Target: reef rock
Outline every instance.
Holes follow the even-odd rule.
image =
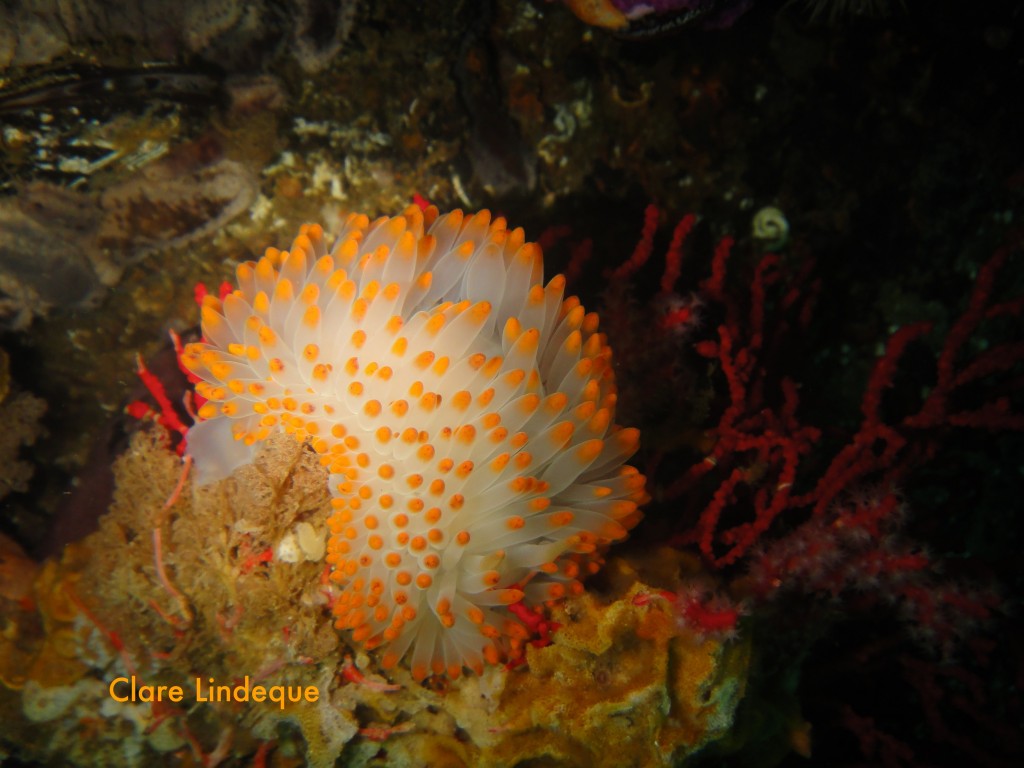
[[[547,618],[560,628],[530,646],[518,665],[489,666],[481,676],[433,676],[417,683],[404,665],[384,673],[373,655],[349,648],[330,622],[330,605],[336,594],[307,525],[326,540],[330,503],[323,470],[314,451],[282,434],[268,440],[253,462],[218,483],[195,490],[187,480],[170,506],[183,466],[159,428],[140,430],[116,466],[117,497],[97,532],[65,550],[63,560],[46,562],[35,578],[34,602],[0,601],[5,624],[15,628],[6,642],[18,650],[22,675],[2,677],[0,710],[9,724],[0,744],[9,754],[43,762],[164,764],[180,752],[199,750],[208,757],[246,757],[276,749],[283,755],[304,754],[308,765],[398,765],[502,766],[536,764],[571,766],[673,766],[727,732],[744,691],[749,653],[745,640],[725,641],[693,634],[673,615],[671,602],[641,599],[656,590],[680,589],[681,557],[669,550],[609,559],[600,587],[564,601]],[[197,676],[227,685],[316,687],[317,699],[285,703],[204,701],[194,685]],[[143,684],[181,685],[185,700],[176,704],[113,701],[108,690],[114,679],[133,675]],[[79,727],[83,710],[92,712],[89,730]]]

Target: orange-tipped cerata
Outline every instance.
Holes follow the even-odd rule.
[[[370,222],[365,215],[350,214],[332,239],[317,225],[304,226],[288,252],[270,249],[262,259],[238,266],[237,289],[220,301],[208,296],[202,308],[203,342],[186,346],[182,362],[202,379],[195,391],[207,400],[187,438],[201,483],[219,479],[251,459],[254,444],[282,430],[311,445],[328,469],[333,500],[328,557],[342,591],[334,606],[337,625],[392,666],[406,657],[416,678],[442,670],[449,674],[502,659],[524,631],[507,606],[521,599],[534,605],[579,591],[579,579],[597,569],[604,546],[623,537],[638,520],[645,495],[643,476],[624,463],[637,448],[638,432],[614,425],[616,393],[610,348],[576,298],[565,298],[561,275],[544,284],[541,249],[485,210],[470,216],[410,206],[402,215]]]

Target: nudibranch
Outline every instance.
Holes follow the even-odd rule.
[[[528,634],[508,605],[545,603],[582,591],[580,579],[598,569],[603,551],[638,522],[645,495],[644,476],[624,462],[638,449],[638,430],[615,425],[616,389],[608,341],[576,297],[564,298],[565,278],[558,275],[544,285],[541,248],[485,210],[472,215],[411,206],[398,216],[376,219],[349,213],[332,239],[317,225],[304,225],[288,252],[269,248],[264,257],[237,267],[237,289],[220,299],[207,295],[201,309],[203,341],[185,346],[181,362],[200,379],[195,392],[206,400],[186,438],[200,484],[220,479],[251,460],[258,443],[279,430],[307,443],[327,469],[333,506],[327,556],[341,592],[333,606],[337,626],[367,649],[377,649],[385,669],[407,657],[414,678],[481,669],[520,649]]]

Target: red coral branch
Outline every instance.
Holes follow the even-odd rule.
[[[727,472],[691,531],[676,540],[697,544],[705,557],[718,568],[743,558],[783,511],[810,507],[812,518],[826,515],[841,496],[881,473],[883,487],[891,487],[915,465],[935,452],[933,443],[919,431],[958,426],[991,429],[1024,429],[1024,416],[1012,412],[1008,398],[1000,398],[972,410],[952,411],[950,403],[965,385],[1009,370],[1024,357],[1024,343],[1002,344],[957,367],[957,357],[984,317],[1019,313],[1023,306],[1018,301],[989,306],[997,271],[1007,258],[1005,248],[998,251],[980,271],[966,310],[949,331],[936,364],[936,384],[918,411],[891,425],[880,414],[885,391],[892,386],[907,347],[932,331],[929,323],[912,324],[893,333],[869,377],[861,403],[863,421],[846,446],[837,452],[810,492],[790,496],[803,458],[820,436],[818,429],[800,425],[796,417],[797,396],[794,383],[782,379],[783,405],[775,411],[763,408],[763,384],[767,376],[759,356],[764,346],[766,289],[778,280],[778,258],[765,255],[755,269],[750,289],[749,315],[745,325],[738,322],[737,304],[723,292],[732,242],[726,237],[714,251],[710,276],[702,285],[705,296],[724,305],[727,321],[717,329],[718,340],[697,343],[697,353],[718,361],[730,399],[713,431],[718,438],[714,450],[704,460],[690,467],[664,494],[673,499],[716,466]],[[741,486],[751,485],[752,521],[722,529],[723,509],[735,503]],[[782,304],[795,304],[791,288]],[[895,505],[888,501],[875,512],[890,510]],[[715,550],[720,543],[729,547],[723,554]],[[907,451],[913,441],[916,451]]]
[[[657,207],[652,204],[645,209],[643,230],[640,238],[630,258],[613,271],[610,277],[611,281],[619,281],[626,280],[638,271],[647,261],[653,252],[654,240],[658,225],[659,211]]]
[[[910,472],[934,455],[943,435],[952,428],[1024,429],[1024,415],[1015,412],[1007,395],[973,407],[960,407],[968,390],[1014,370],[1024,358],[1024,342],[1005,342],[972,355],[968,351],[981,323],[992,318],[1015,318],[1024,313],[1024,299],[992,301],[998,274],[1009,252],[1001,248],[980,270],[964,311],[949,329],[937,355],[934,385],[914,413],[889,419],[883,402],[898,380],[906,351],[914,344],[926,342],[934,327],[928,323],[909,324],[893,333],[867,379],[860,405],[861,425],[819,470],[813,470],[806,460],[817,447],[822,431],[800,422],[798,383],[771,370],[777,354],[793,343],[790,329],[807,327],[821,282],[813,277],[810,259],[796,276],[783,276],[780,257],[766,254],[754,264],[745,301],[736,297],[729,269],[735,242],[726,236],[717,243],[697,301],[716,308],[722,318],[712,337],[693,342],[697,354],[715,363],[722,382],[717,422],[707,433],[714,440],[701,460],[682,468],[658,495],[662,501],[706,498],[670,543],[695,546],[709,564],[718,569],[744,562],[748,571],[745,588],[765,599],[787,585],[834,597],[854,588],[897,604],[907,619],[922,626],[936,644],[946,646],[991,613],[996,598],[936,580],[934,558],[899,537],[906,509],[896,488]],[[668,251],[660,292],[671,290],[678,278],[685,241],[697,220],[689,215],[677,224]],[[630,259],[612,273],[614,279],[628,279],[649,259],[657,213],[649,206],[640,240]],[[788,518],[784,534],[775,529],[782,517]]]
[[[665,256],[665,267],[660,284],[661,294],[666,295],[672,292],[680,274],[683,256],[683,245],[698,220],[694,214],[688,214],[679,221],[675,228]]]

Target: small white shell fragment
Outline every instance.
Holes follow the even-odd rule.
[[[324,557],[326,550],[326,543],[323,533],[318,533],[314,526],[307,522],[300,522],[295,528],[295,535],[297,539],[298,545],[306,559],[310,561],[319,561]]]
[[[299,544],[294,534],[289,531],[280,541],[277,546],[275,554],[275,559],[281,562],[290,563],[298,563],[305,560]]]

